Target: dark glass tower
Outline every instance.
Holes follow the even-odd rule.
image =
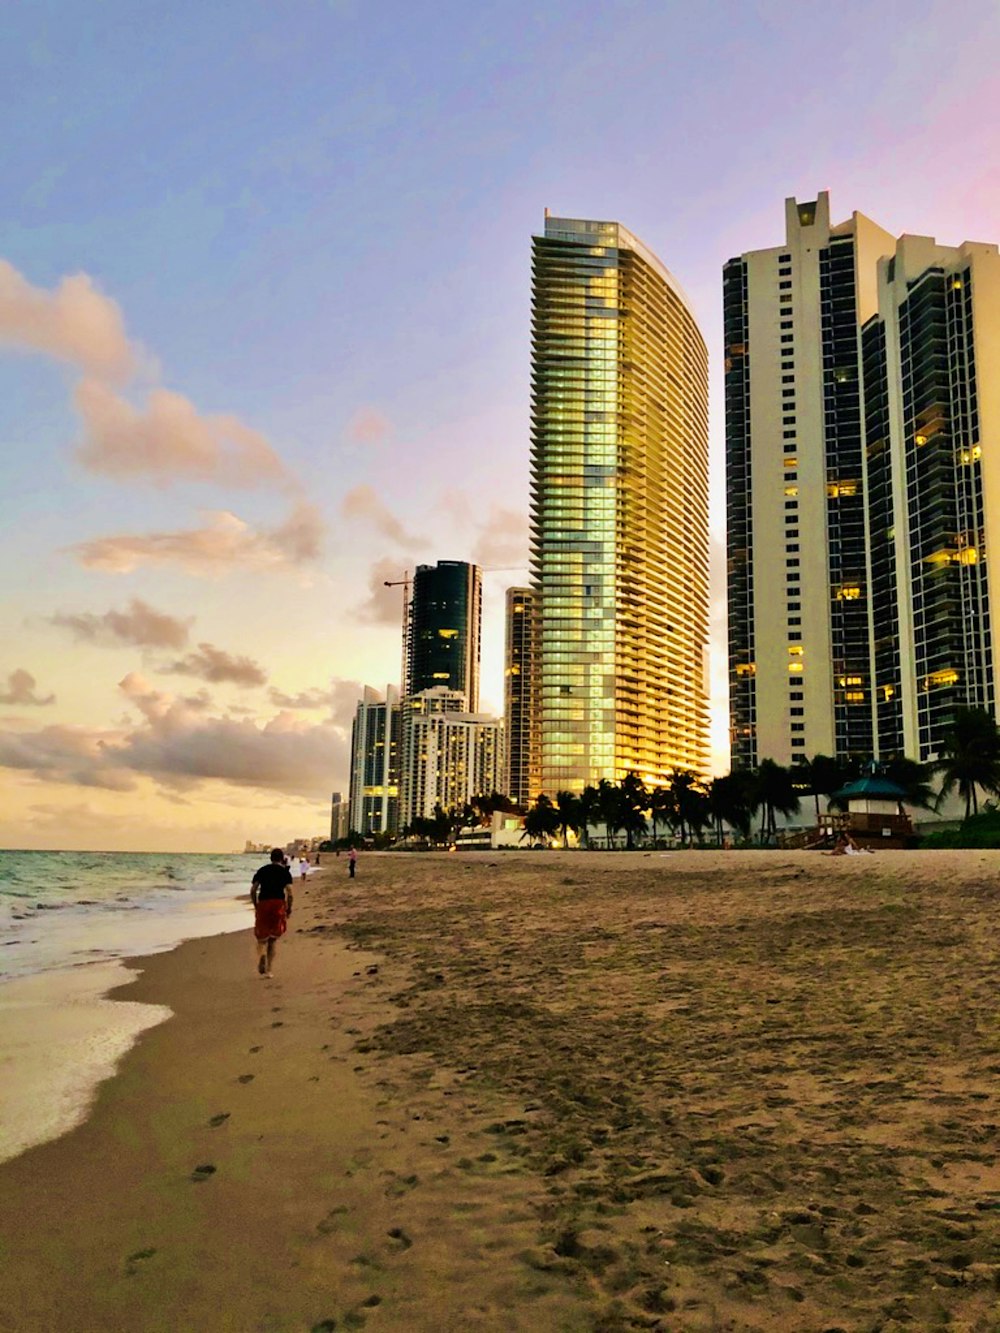
[[[478,566],[459,561],[440,561],[435,565],[419,565],[414,572],[409,618],[407,689],[411,696],[434,687],[443,687],[464,693],[468,712],[478,712],[481,623],[481,576]]]

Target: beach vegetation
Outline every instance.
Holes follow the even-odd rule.
[[[754,776],[757,808],[761,813],[760,840],[762,844],[776,840],[778,814],[787,817],[797,813],[800,807],[800,799],[796,793],[793,771],[766,758],[761,761]]]
[[[727,825],[741,841],[749,841],[753,817],[757,807],[756,785],[751,774],[744,770],[734,770],[728,774],[718,776],[709,784],[707,796],[709,814],[715,827],[717,846],[722,847],[724,843],[724,830]]]
[[[978,793],[1000,796],[1000,736],[995,719],[982,708],[962,708],[956,710],[951,726],[943,737],[938,759],[933,766],[941,781],[936,804],[937,809],[956,791],[965,803],[965,819],[975,816],[979,810]]]

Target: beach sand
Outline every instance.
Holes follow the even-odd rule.
[[[834,860],[805,852],[676,854],[535,853],[362,856],[355,882],[338,860],[301,890],[273,982],[257,978],[250,934],[199,940],[147,960],[122,999],[168,1005],[176,1016],[141,1036],[81,1127],[0,1166],[0,1329],[9,1330],[428,1330],[855,1330],[1000,1328],[999,1007],[997,985],[998,856],[981,852],[890,853]]]

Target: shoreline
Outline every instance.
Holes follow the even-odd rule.
[[[640,858],[552,853],[544,858],[362,856],[356,882],[337,863],[297,887],[295,911],[271,983],[256,976],[251,933],[207,937],[129,965],[141,974],[113,998],[168,1005],[174,1016],[143,1034],[103,1085],[84,1125],[1,1165],[0,1330],[47,1333],[71,1311],[81,1331],[284,1333],[375,1326],[393,1333],[622,1330],[638,1327],[792,1332],[835,1325],[851,1333],[906,1315],[911,1327],[992,1327],[999,1312],[1000,1169],[991,1134],[1000,1110],[992,1076],[1000,1067],[995,965],[996,858],[981,852],[886,853],[859,859],[729,853]]]

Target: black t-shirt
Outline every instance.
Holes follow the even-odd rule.
[[[258,887],[257,900],[280,899],[285,898],[285,888],[293,883],[291,874],[286,866],[279,863],[271,862],[259,868],[253,877],[253,884]]]

